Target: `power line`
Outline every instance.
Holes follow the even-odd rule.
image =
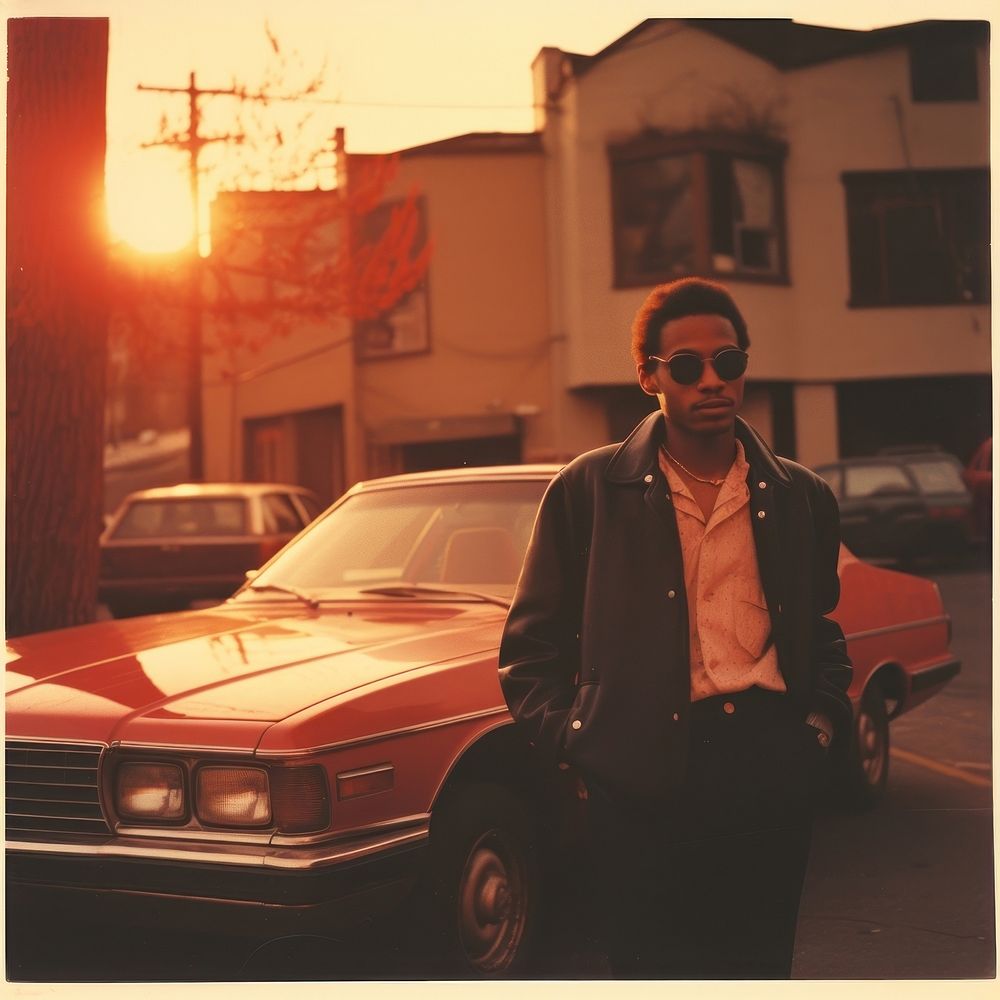
[[[292,101],[302,103],[348,107],[412,110],[486,110],[509,111],[528,111],[546,107],[541,103],[532,102],[525,104],[450,104],[354,101],[337,98],[298,98],[294,96],[270,98],[267,100]]]
[[[231,96],[242,100],[255,101],[266,104],[274,102],[350,107],[414,110],[476,110],[527,111],[545,107],[543,103],[493,104],[418,103],[385,101],[360,101],[337,98],[312,97],[305,94],[274,94],[250,91],[243,87],[232,86],[228,88],[199,88],[198,95],[215,96]],[[167,93],[189,93],[187,88],[154,87],[140,84],[136,88],[141,91]]]

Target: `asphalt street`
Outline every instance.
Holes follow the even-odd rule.
[[[973,979],[993,977],[996,968],[991,747],[992,671],[989,574],[979,569],[925,574],[936,581],[953,622],[952,650],[962,659],[962,672],[940,694],[891,724],[892,753],[887,797],[874,811],[861,815],[826,814],[818,820],[800,916],[794,976],[803,979]]]

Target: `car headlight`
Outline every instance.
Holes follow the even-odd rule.
[[[117,770],[116,808],[122,818],[137,820],[177,821],[184,818],[185,812],[183,777],[181,768],[174,764],[133,762],[122,764]]]
[[[271,806],[267,771],[262,768],[234,766],[205,766],[198,769],[196,779],[195,807],[199,819],[204,823],[212,825],[257,827],[269,824],[271,820]]]

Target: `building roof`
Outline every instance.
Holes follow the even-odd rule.
[[[442,155],[447,156],[462,155],[530,154],[542,151],[541,132],[474,132],[446,138],[388,153],[348,153],[348,159],[361,161],[388,156],[397,156],[405,158]]]
[[[400,150],[399,155],[407,158],[415,156],[429,155],[522,154],[540,152],[542,148],[541,134],[537,132],[475,132],[452,137]]]
[[[903,44],[916,39],[935,41],[986,41],[990,24],[986,21],[923,21],[871,30],[844,29],[805,24],[782,18],[648,18],[592,56],[566,52],[575,75],[582,75],[602,60],[634,43],[638,36],[656,27],[662,27],[666,36],[676,25],[685,25],[714,35],[765,60],[781,70],[790,70]]]

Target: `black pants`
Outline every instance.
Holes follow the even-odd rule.
[[[813,729],[804,723],[784,695],[755,689],[693,703],[689,757],[683,788],[667,803],[643,803],[615,798],[599,787],[588,787],[587,816],[597,922],[615,978],[669,979],[787,979],[790,973],[799,901],[809,851],[813,791],[826,757]]]

